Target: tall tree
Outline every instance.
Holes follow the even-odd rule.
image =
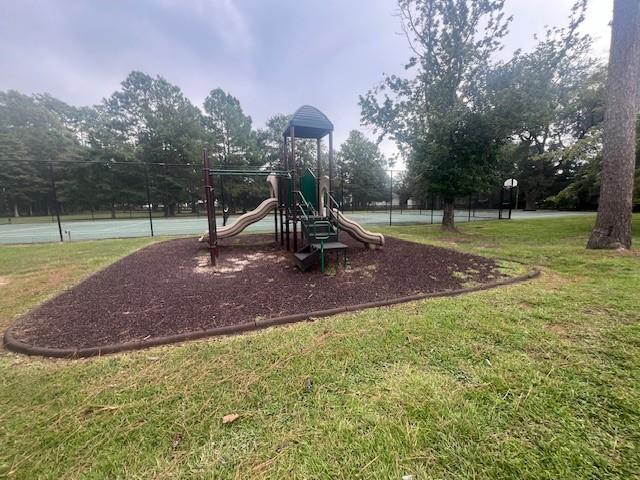
[[[252,118],[244,113],[238,99],[218,88],[211,91],[204,102],[204,108],[205,114],[204,121],[207,128],[208,142],[211,146],[213,154],[219,157],[221,165],[237,165],[248,164],[254,159],[255,151],[255,139],[252,127]]]
[[[602,133],[601,129],[597,129],[593,137],[587,137],[566,150],[565,155],[580,157],[581,161],[569,185],[557,194],[547,199],[546,203],[555,208],[568,209],[597,209],[599,197],[602,166],[602,147],[601,143]],[[640,207],[640,122],[637,121],[636,139],[635,181],[633,199],[633,209]]]
[[[443,228],[454,228],[453,206],[456,195],[467,195],[485,183],[494,170],[499,135],[484,117],[490,106],[487,97],[487,80],[492,54],[499,50],[510,19],[505,19],[503,12],[504,0],[399,0],[398,5],[403,29],[413,54],[405,68],[414,73],[414,78],[404,79],[393,75],[385,78],[381,85],[360,98],[363,123],[373,126],[380,136],[389,135],[409,151],[409,167],[423,189],[440,194],[444,201]],[[459,136],[460,129],[465,130],[465,136]],[[471,161],[468,155],[472,150],[474,155]]]
[[[36,188],[42,184],[33,163],[28,162],[28,154],[26,149],[19,139],[8,133],[0,133],[0,203],[4,212],[15,217],[20,217],[20,207],[30,205]]]
[[[409,199],[414,191],[415,187],[410,176],[408,175],[406,171],[398,172],[393,174],[393,184],[392,189],[398,196],[399,204],[400,208],[407,208]],[[422,207],[424,203],[419,203],[419,206]]]
[[[281,164],[283,153],[283,132],[288,124],[289,120],[289,116],[282,114],[276,114],[268,119],[264,128],[257,131],[257,137],[258,151],[260,152],[262,164],[271,168],[282,168]]]
[[[350,201],[352,207],[359,208],[367,207],[370,203],[387,199],[388,185],[389,181],[385,171],[387,164],[386,160],[375,143],[367,139],[361,131],[352,130],[345,141],[341,146],[337,156],[337,165],[340,172],[340,178],[344,183],[340,189]]]
[[[491,79],[498,92],[496,99],[496,108],[498,115],[513,134],[519,145],[515,175],[524,194],[527,209],[535,209],[538,202],[550,194],[557,193],[559,177],[566,175],[567,170],[561,162],[550,160],[550,153],[564,148],[567,141],[571,142],[576,125],[572,116],[575,100],[590,78],[594,61],[589,56],[591,40],[587,35],[579,34],[578,29],[585,17],[586,0],[579,0],[572,8],[568,24],[564,27],[549,27],[531,52],[516,51],[512,59],[497,68]]]
[[[111,218],[116,218],[117,207],[135,203],[140,198],[137,192],[143,192],[143,169],[134,164],[145,159],[136,155],[140,153],[138,138],[119,118],[124,113],[119,109],[114,109],[114,104],[109,104],[108,100],[93,108],[82,109],[83,125],[81,136],[85,138],[90,148],[86,157],[87,163],[76,165],[72,176],[77,185],[74,193],[81,204],[92,211],[105,208],[111,211]]]
[[[218,88],[211,91],[204,102],[204,122],[207,134],[207,142],[211,147],[213,156],[223,168],[231,166],[244,167],[262,165],[263,159],[258,152],[256,135],[252,128],[252,118],[245,114],[238,99]],[[218,192],[225,208],[229,208],[229,212],[239,209],[244,210],[255,207],[256,203],[263,199],[267,192],[267,187],[250,176],[245,177],[221,177]]]
[[[276,114],[267,120],[265,128],[258,130],[257,134],[258,144],[258,148],[262,156],[262,164],[273,167],[280,167],[283,153],[283,132],[287,127],[291,116],[283,114]],[[303,164],[309,166],[315,165],[316,159],[316,141],[313,139],[300,139],[296,138],[296,157]],[[326,145],[323,143],[322,158],[324,162],[327,155]]]
[[[566,132],[563,147],[547,152],[545,161],[553,167],[552,187],[545,195],[550,195],[543,202],[544,207],[568,209],[596,209],[598,201],[602,152],[602,128],[605,104],[606,69],[599,64],[578,91],[570,103],[562,109],[565,114],[562,121],[567,125],[563,128]]]
[[[58,116],[35,98],[12,90],[0,93],[0,139],[2,154],[1,160],[12,160],[2,164],[4,196],[13,198],[12,210],[15,216],[21,209],[29,213],[35,209],[45,214],[50,204],[49,191],[47,187],[49,175],[47,160],[61,161],[74,151],[77,145],[76,139],[60,120]],[[31,162],[27,166],[24,162]]]
[[[596,224],[587,244],[587,248],[597,249],[616,248],[630,248],[632,241],[631,227],[636,143],[635,139],[637,118],[640,106],[640,2],[636,0],[615,0],[614,5],[607,89],[607,105],[605,115],[603,156],[600,195]]]
[[[153,78],[141,72],[133,71],[122,83],[122,88],[103,102],[108,128],[99,132],[107,137],[106,143],[111,143],[115,137],[134,149],[137,158],[146,163],[162,163],[176,165],[155,167],[151,170],[156,198],[161,198],[166,216],[175,215],[176,204],[196,200],[200,195],[190,188],[197,174],[190,165],[198,162],[203,138],[201,114],[199,110],[185,97],[179,87],[171,84],[160,76]],[[137,182],[139,191],[144,191],[144,182],[140,171]]]

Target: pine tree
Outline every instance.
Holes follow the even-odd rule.
[[[596,224],[587,244],[587,248],[596,249],[619,248],[630,248],[632,240],[631,226],[635,169],[636,125],[640,102],[640,2],[636,0],[614,0],[614,6],[607,89],[607,103],[604,128],[604,145],[599,203]]]

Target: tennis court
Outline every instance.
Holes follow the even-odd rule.
[[[65,241],[76,241],[151,236],[151,231],[149,218],[105,220],[80,220],[66,221],[63,216],[61,224]],[[46,223],[32,223],[18,224],[6,223],[0,224],[0,244],[12,244],[60,242],[57,222],[53,221]],[[155,236],[176,236],[199,235],[207,229],[206,217],[179,217],[177,218],[153,218],[153,228]],[[392,211],[391,220],[392,225],[440,223],[442,217],[442,211],[421,210]],[[389,211],[359,211],[353,212],[345,211],[346,216],[363,225],[388,225],[390,221]],[[591,214],[586,212],[538,211],[533,212],[513,211],[512,219],[529,218],[544,218]],[[456,211],[456,221],[460,222],[498,219],[498,210],[475,211],[473,216],[466,210]],[[274,227],[274,216],[270,215],[260,221],[249,226],[245,232],[271,232]],[[227,223],[233,222],[235,217],[230,217]],[[218,224],[223,224],[219,218]]]

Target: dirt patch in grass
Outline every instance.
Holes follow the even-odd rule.
[[[4,286],[9,284],[9,278],[4,276],[0,276],[0,287]]]
[[[549,331],[560,337],[565,338],[569,337],[569,330],[566,325],[562,324],[550,324],[546,325],[546,327]]]
[[[602,329],[595,325],[590,325],[584,322],[579,324],[568,324],[552,323],[545,326],[546,330],[552,333],[564,342],[572,344],[594,345],[602,341]]]
[[[292,254],[285,251],[267,235],[247,235],[234,239],[221,248],[218,266],[208,265],[206,249],[194,239],[180,239],[152,245],[121,260],[17,320],[12,332],[16,339],[33,346],[60,348],[81,348],[136,341],[245,323],[258,318],[271,318],[412,295],[458,289],[469,283],[489,283],[505,276],[493,260],[456,251],[389,238],[384,249],[367,251],[359,243],[344,239],[349,246],[349,267],[345,269],[330,256],[328,273],[322,274],[317,269],[302,274],[294,265]]]

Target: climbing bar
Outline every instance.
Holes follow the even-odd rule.
[[[290,173],[286,171],[260,170],[233,170],[229,169],[209,168],[209,173],[213,175],[234,176],[267,176],[272,175],[278,177],[290,177]]]

